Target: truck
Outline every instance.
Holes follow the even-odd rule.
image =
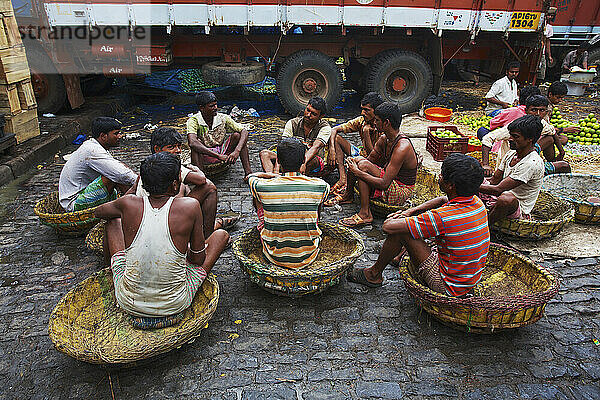
[[[170,68],[201,68],[206,81],[221,85],[243,85],[262,81],[266,75],[275,77],[277,93],[281,103],[290,114],[296,115],[314,95],[323,97],[331,107],[338,103],[343,89],[343,74],[347,83],[360,92],[378,91],[386,100],[396,102],[404,113],[416,111],[429,95],[439,90],[445,66],[452,60],[481,60],[481,71],[495,77],[503,75],[506,62],[516,60],[521,62],[520,81],[533,82],[540,55],[541,38],[548,2],[538,0],[172,0],[13,0],[21,34],[26,47],[39,108],[45,112],[55,112],[67,103],[74,108],[84,101],[82,88],[87,86],[101,90],[104,77],[127,76]]]

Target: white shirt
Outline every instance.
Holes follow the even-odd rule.
[[[512,105],[518,98],[517,87],[517,82],[514,80],[511,81],[506,75],[504,77],[494,82],[492,86],[484,98],[495,98],[501,101]],[[488,102],[488,105],[485,111],[487,113],[502,108],[502,106]]]
[[[552,38],[554,33],[552,25],[548,24],[546,24],[544,31],[544,39],[542,43],[542,54],[545,55],[546,53],[546,39]]]
[[[503,179],[509,177],[522,183],[510,191],[518,200],[522,214],[529,215],[534,207],[540,192],[544,175],[544,163],[541,157],[534,150],[513,166],[509,164],[516,154],[516,150],[510,150],[504,157],[499,165],[498,169],[503,172]]]

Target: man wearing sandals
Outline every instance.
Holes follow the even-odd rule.
[[[378,258],[374,265],[364,269],[356,268],[346,277],[349,281],[362,284],[369,287],[377,287],[383,284],[383,272],[388,263],[404,251],[408,252],[412,265],[417,267],[411,272],[413,276],[422,281],[431,289],[437,292],[458,297],[467,295],[480,280],[488,254],[490,239],[486,209],[483,203],[476,195],[483,180],[483,170],[478,161],[471,157],[458,153],[453,153],[446,158],[442,165],[439,186],[446,195],[428,201],[418,206],[389,215],[383,225],[383,231],[388,234]],[[432,249],[423,239],[435,238],[436,248]]]
[[[148,157],[141,163],[140,171],[142,184],[149,196],[126,195],[97,208],[94,216],[108,220],[105,235],[105,250],[110,253],[117,304],[127,313],[138,318],[161,318],[161,326],[169,325],[171,321],[163,320],[174,318],[189,307],[197,291],[229,241],[229,234],[220,228],[204,239],[202,213],[198,201],[189,197],[174,197],[180,190],[180,176],[181,164],[178,158],[166,152],[159,152]]]
[[[370,197],[378,198],[390,205],[403,205],[413,192],[416,179],[418,156],[409,138],[399,132],[402,115],[396,104],[390,102],[386,102],[379,105],[375,110],[375,126],[382,134],[367,158],[362,157],[346,158],[347,178],[346,189],[344,193],[327,201],[324,205],[344,204],[353,202],[354,187],[357,182],[360,196],[360,209],[358,213],[339,222],[343,225],[350,227],[359,227],[370,223],[374,220],[369,207]]]

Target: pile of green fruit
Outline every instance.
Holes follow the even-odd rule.
[[[184,93],[194,93],[199,91],[218,87],[218,85],[214,85],[206,82],[203,80],[202,73],[201,69],[188,69],[183,71],[178,75],[181,79],[181,88]]]
[[[462,136],[450,130],[448,130],[444,128],[438,128],[436,129],[431,131],[432,135],[438,137],[438,138],[449,139],[462,138]]]
[[[477,138],[473,137],[470,137],[468,143],[469,145],[476,146],[480,146],[482,145],[481,141]]]
[[[477,131],[481,127],[485,127],[489,129],[490,121],[493,118],[488,116],[484,115],[480,117],[468,116],[463,116],[456,119],[455,122],[468,126],[474,131]]]
[[[580,128],[580,132],[576,133],[566,133],[567,136],[570,142],[586,145],[596,144],[600,144],[600,125],[594,113],[590,113],[587,117],[580,119],[577,124],[568,121],[562,117],[557,107],[554,107],[550,120],[551,124],[556,128],[566,128],[572,126],[577,126]]]

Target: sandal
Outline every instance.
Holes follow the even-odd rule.
[[[215,220],[215,225],[220,223],[220,227],[214,229],[223,229],[227,230],[232,228],[236,225],[239,220],[241,216],[239,215],[235,215],[237,216],[227,217],[217,217]]]
[[[373,288],[381,287],[383,284],[383,282],[378,283],[374,283],[367,280],[364,273],[365,268],[358,268],[354,267],[352,271],[349,272],[346,278],[348,282],[360,284],[368,287]]]
[[[340,194],[344,193],[346,188],[346,184],[344,183],[337,182],[331,187],[330,192],[332,194]]]
[[[331,207],[337,205],[349,204],[353,203],[353,199],[345,199],[344,196],[345,193],[341,193],[337,192],[339,193],[331,193],[331,197],[323,203],[325,207]]]
[[[373,220],[367,221],[363,220],[358,214],[355,214],[350,217],[347,217],[340,220],[339,223],[344,226],[353,228],[357,228],[365,226],[371,224]]]

